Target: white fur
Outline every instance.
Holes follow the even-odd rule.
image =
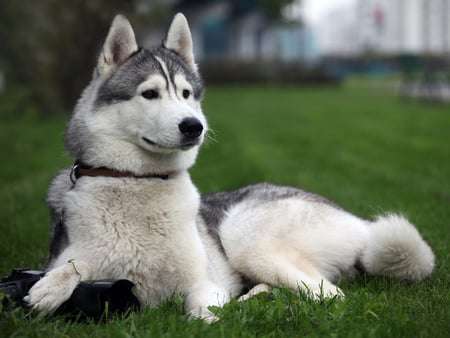
[[[372,274],[386,275],[400,279],[416,281],[420,281],[431,273],[434,268],[434,255],[429,246],[423,240],[418,232],[404,217],[392,214],[378,217],[369,228],[369,241],[362,257],[362,262],[368,272]]]
[[[290,198],[262,203],[258,201],[246,201],[235,206],[230,210],[221,225],[221,237],[230,265],[238,271],[258,282],[273,285],[285,285],[295,290],[300,289],[314,299],[325,297],[344,296],[343,292],[332,283],[342,278],[354,276],[357,272],[354,266],[360,258],[368,274],[392,276],[396,278],[419,281],[430,274],[434,267],[434,256],[430,248],[424,241],[414,227],[402,217],[393,215],[378,218],[374,224],[358,218],[342,210],[320,202],[313,202],[298,198]],[[249,293],[258,293],[258,289]]]
[[[186,296],[186,306],[192,315],[208,318],[212,316],[206,306],[213,305],[221,305],[229,299],[229,294],[222,287],[210,281],[207,272],[207,258],[205,250],[196,229],[196,220],[199,201],[198,194],[185,171],[168,180],[142,180],[131,178],[112,178],[84,177],[78,180],[74,188],[66,193],[63,202],[66,211],[65,220],[71,244],[50,266],[47,275],[32,288],[26,301],[36,309],[54,310],[70,296],[78,281],[94,279],[125,278],[133,281],[136,286],[136,294],[141,303],[156,306],[161,301],[178,292]],[[49,293],[40,290],[54,290],[55,282],[63,292]],[[64,270],[63,276],[56,271]]]
[[[343,211],[322,203],[315,203],[295,198],[290,198],[261,204],[241,203],[231,209],[221,226],[221,238],[231,265],[237,270],[257,281],[273,285],[283,284],[295,289],[299,288],[315,297],[322,295],[331,296],[344,294],[331,283],[341,276],[354,274],[353,267],[357,254],[363,251],[368,234],[365,222]]]

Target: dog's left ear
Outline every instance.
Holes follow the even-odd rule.
[[[191,68],[194,72],[197,68],[197,67],[194,61],[193,44],[191,34],[188,23],[186,17],[181,13],[177,13],[173,19],[168,32],[167,36],[163,42],[163,46],[168,49],[172,50],[179,54],[187,63]]]
[[[108,75],[118,68],[129,56],[138,50],[138,48],[133,29],[125,16],[121,15],[117,15],[114,19],[109,30],[107,37],[104,43],[103,48],[98,61],[97,68],[98,74],[102,77]]]

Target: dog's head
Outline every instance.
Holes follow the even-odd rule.
[[[132,27],[124,16],[118,15],[113,21],[99,57],[92,81],[85,90],[76,107],[66,132],[66,147],[72,156],[92,166],[104,166],[119,170],[141,173],[174,171],[186,169],[194,163],[199,147],[203,140],[207,127],[200,103],[204,90],[194,60],[191,34],[185,17],[181,14],[177,14],[172,21],[166,37],[161,46],[152,49],[138,48]]]

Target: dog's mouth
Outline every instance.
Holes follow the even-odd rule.
[[[191,149],[191,148],[200,144],[200,140],[199,139],[192,141],[194,140],[187,140],[178,144],[168,145],[163,145],[152,140],[144,136],[143,135],[142,139],[146,144],[151,146],[156,149],[160,149],[164,151],[172,151],[183,150],[183,151]]]

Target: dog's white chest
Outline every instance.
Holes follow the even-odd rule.
[[[191,247],[196,254],[202,251],[195,224],[199,200],[197,192],[187,176],[167,180],[149,179],[88,178],[84,181],[80,181],[66,196],[64,202],[69,241],[75,244],[73,253],[89,260],[93,267],[94,279],[117,278],[128,278],[136,284],[138,296],[151,303],[157,303],[160,299],[169,296],[176,290],[179,278],[187,267],[183,261],[191,254],[187,248]]]

